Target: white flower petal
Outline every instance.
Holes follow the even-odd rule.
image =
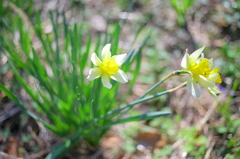
[[[102,57],[102,61],[106,61],[107,60],[111,57],[111,53],[110,50],[111,44],[106,44],[102,50],[102,55],[101,53]]]
[[[215,87],[208,87],[208,90],[210,94],[211,94],[215,97],[217,97],[216,93],[217,94],[221,93],[221,92],[217,86],[213,86]]]
[[[119,82],[120,83],[124,83],[128,82],[128,79],[126,75],[122,70],[118,70],[115,74],[110,76],[111,78]]]
[[[101,76],[102,74],[102,73],[101,69],[97,68],[93,68],[89,70],[89,74],[87,78],[90,82],[91,81]]]
[[[103,74],[101,78],[101,80],[103,84],[103,86],[109,89],[113,86],[111,85],[109,76],[105,74]]]
[[[112,58],[116,60],[116,62],[120,67],[122,65],[125,60],[127,56],[126,52],[125,54],[117,55],[113,56]]]
[[[190,66],[189,57],[189,56],[186,52],[181,62],[181,66],[186,69]]]
[[[194,52],[190,55],[191,62],[196,63],[196,62],[198,58],[204,49],[206,47],[204,46]]]
[[[214,66],[213,61],[213,59],[209,59],[208,62],[209,60],[209,67],[212,68]]]
[[[218,73],[213,73],[209,75],[208,79],[214,82],[216,81],[218,77]]]
[[[217,86],[216,86],[209,88],[213,91],[215,92],[213,93],[221,93],[221,92]]]
[[[91,60],[95,66],[99,66],[102,62],[101,61],[97,56],[96,53],[93,53],[91,57]]]
[[[201,93],[200,92],[200,91],[196,83],[193,79],[194,78],[189,78],[187,82],[187,87],[188,89],[194,97],[199,98]]]
[[[205,88],[210,87],[214,87],[215,85],[215,81],[213,81],[209,79],[204,77],[205,76],[199,75],[199,77],[197,79],[198,83]]]

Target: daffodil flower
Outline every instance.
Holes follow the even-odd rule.
[[[216,83],[221,83],[222,81],[218,72],[218,68],[216,67],[213,68],[213,64],[212,59],[208,59],[204,58],[204,54],[201,52],[204,50],[204,46],[190,55],[187,52],[184,56],[182,60],[181,65],[184,69],[186,71],[190,74],[190,76],[187,82],[187,87],[188,89],[194,97],[199,98],[201,93],[197,85],[198,84],[206,89],[214,96],[218,93],[220,93],[220,91],[216,85]],[[201,56],[201,57],[198,56],[202,55]]]
[[[119,82],[120,83],[124,83],[128,82],[128,79],[126,75],[120,68],[123,63],[125,59],[127,54],[123,54],[119,55],[111,56],[111,54],[110,50],[111,44],[108,44],[104,46],[104,47],[101,54],[102,58],[102,62],[97,56],[96,53],[93,53],[91,57],[91,60],[94,65],[98,67],[92,68],[90,69],[89,74],[87,78],[90,82],[91,81],[101,76],[101,80],[103,84],[103,86],[108,88],[109,90],[112,86],[110,82],[110,78]]]

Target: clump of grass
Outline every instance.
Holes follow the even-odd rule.
[[[168,91],[162,93],[158,95],[140,99],[124,106],[115,108],[125,102],[127,96],[135,82],[140,69],[141,64],[142,50],[150,36],[148,34],[138,49],[129,50],[127,57],[121,69],[126,72],[131,72],[132,76],[129,83],[125,98],[118,100],[119,84],[112,81],[113,86],[110,90],[103,87],[100,79],[90,82],[86,79],[87,75],[87,70],[91,68],[89,57],[90,53],[94,52],[100,54],[102,48],[107,42],[112,44],[111,51],[113,56],[124,50],[119,48],[119,41],[121,32],[121,28],[118,23],[113,25],[114,29],[99,35],[97,39],[93,40],[90,33],[84,32],[85,25],[84,21],[70,25],[64,13],[56,12],[49,13],[53,30],[51,33],[44,33],[42,27],[42,21],[38,12],[34,16],[35,23],[31,23],[25,14],[15,16],[13,21],[6,21],[5,29],[5,33],[1,35],[2,50],[8,58],[8,62],[17,80],[26,93],[32,100],[31,104],[36,111],[37,116],[32,112],[10,91],[0,83],[0,88],[8,97],[25,111],[29,115],[59,136],[65,138],[65,141],[58,146],[47,158],[54,158],[65,152],[73,145],[83,139],[93,146],[97,146],[101,138],[111,126],[115,124],[149,119],[170,114],[167,112],[155,112],[122,118],[121,111],[126,110],[125,113],[136,104],[169,93]],[[34,48],[33,38],[37,38],[41,48],[39,51]],[[19,33],[19,39],[14,39],[14,32]],[[134,39],[136,39],[142,28],[140,27]],[[20,9],[12,3],[9,3],[22,13]],[[63,23],[59,23],[59,18],[63,19]],[[30,84],[29,78],[33,79]],[[26,19],[28,23],[26,28]]]

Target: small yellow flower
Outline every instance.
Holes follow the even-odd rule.
[[[216,85],[216,83],[221,83],[222,81],[218,72],[218,68],[216,67],[212,69],[213,65],[212,59],[208,59],[204,58],[204,56],[202,52],[204,48],[205,47],[202,47],[190,55],[187,52],[184,56],[181,63],[181,66],[191,75],[187,82],[187,86],[189,90],[194,97],[199,98],[201,93],[197,85],[197,83],[198,83],[206,89],[214,96],[218,93],[220,93],[220,91]],[[200,54],[202,56],[199,58]]]
[[[127,54],[116,55],[111,57],[111,53],[110,50],[111,44],[106,44],[108,45],[105,45],[102,51],[102,61],[97,57],[96,53],[93,53],[91,57],[91,60],[96,67],[97,65],[97,67],[90,69],[89,74],[87,78],[90,82],[91,81],[101,76],[101,80],[104,86],[110,89],[112,86],[110,82],[110,78],[117,81],[121,83],[125,83],[128,82],[128,79],[126,75],[120,68],[123,63],[125,59]]]

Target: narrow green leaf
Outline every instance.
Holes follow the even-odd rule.
[[[56,127],[53,126],[49,124],[42,120],[34,114],[27,109],[26,108],[22,103],[12,92],[7,89],[4,85],[0,84],[0,90],[2,90],[8,97],[10,99],[17,105],[25,112],[30,116],[37,121],[41,122],[42,124],[51,130],[55,132],[56,131]]]
[[[144,114],[137,116],[129,117],[117,120],[118,121],[115,121],[116,124],[129,122],[133,122],[145,120],[149,120],[157,117],[165,116],[171,114],[170,112],[164,112],[161,111],[157,112],[153,112]]]
[[[101,44],[101,34],[99,34],[97,40],[95,48],[95,53],[99,55],[101,55],[99,51],[99,48]]]
[[[185,14],[187,10],[194,2],[194,0],[183,0],[182,4],[183,2],[183,10],[184,14]]]
[[[81,66],[82,72],[84,70],[83,67],[84,69],[87,63],[90,51],[92,41],[92,37],[90,36],[89,35],[86,47],[86,50],[83,55],[81,59],[80,68]]]
[[[45,110],[45,113],[49,116],[51,116],[50,112],[45,109],[44,105],[42,105],[40,101],[39,101],[37,96],[33,91],[24,80],[23,77],[20,76],[20,75],[10,60],[9,59],[9,64],[12,69],[14,74],[16,77],[18,81],[21,85],[26,91],[33,100],[34,101],[39,105],[37,106],[40,106],[42,110]]]
[[[120,36],[120,27],[118,23],[115,27],[115,30],[113,34],[114,40],[112,45],[111,46],[111,51],[112,55],[117,55],[118,49],[119,40]]]
[[[140,67],[141,67],[142,55],[142,50],[143,48],[146,44],[150,37],[151,33],[151,31],[146,38],[145,38],[136,54],[136,65],[133,73],[133,77],[130,83],[130,87],[131,89],[134,84],[139,73]]]
[[[172,5],[176,11],[178,14],[179,12],[179,7],[178,0],[170,0],[170,1]]]
[[[135,49],[134,51],[134,49],[132,50],[128,53],[125,61],[124,62],[123,67],[122,65],[122,69],[124,72],[128,72],[130,68],[131,64],[132,57],[133,57]]]
[[[140,34],[144,28],[146,24],[145,24],[141,26],[140,26],[138,30],[137,31],[137,32],[134,37],[133,42],[132,40],[131,46],[134,44]]]
[[[71,146],[71,140],[67,140],[61,144],[56,148],[49,154],[48,155],[45,159],[54,159],[58,157],[65,152],[67,152]]]

